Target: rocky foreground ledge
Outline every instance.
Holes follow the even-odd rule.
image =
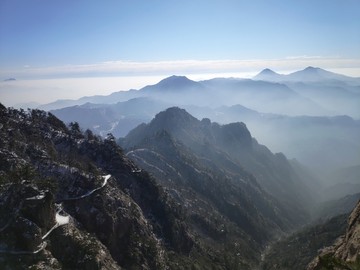
[[[360,200],[357,205],[354,209],[350,215],[348,219],[348,226],[345,235],[338,238],[332,246],[324,248],[318,256],[308,265],[307,270],[338,269],[346,269],[351,270],[360,269]]]

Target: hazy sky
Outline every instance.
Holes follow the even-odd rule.
[[[96,76],[152,76],[178,74],[244,74],[248,72],[257,72],[266,67],[272,68],[277,71],[289,71],[303,68],[310,65],[332,70],[340,70],[349,75],[360,76],[360,0],[354,0],[194,0],[109,0],[103,1],[81,0],[0,0],[0,80],[12,77],[19,79],[61,78]]]

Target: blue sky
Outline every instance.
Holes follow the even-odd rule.
[[[22,79],[58,78],[96,76],[124,76],[208,74],[241,74],[258,72],[262,69],[268,67],[278,71],[291,71],[312,65],[360,77],[360,0],[354,0],[157,0],[107,0],[103,1],[83,0],[0,0],[0,80],[11,77]]]
[[[281,59],[297,56],[335,57],[355,59],[360,58],[360,0],[300,0],[296,1],[262,0],[161,0],[96,1],[66,0],[59,1],[39,0],[0,0],[0,68],[21,68],[25,66],[37,67],[67,65],[76,65],[100,63],[108,61],[136,61],[215,60]]]

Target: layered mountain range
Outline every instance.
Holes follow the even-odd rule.
[[[347,170],[360,164],[360,143],[358,139],[360,135],[359,106],[360,79],[340,75],[317,68],[308,67],[304,70],[287,75],[278,74],[270,70],[265,70],[251,80],[247,79],[222,78],[196,82],[182,76],[171,76],[154,85],[147,86],[139,90],[116,92],[108,96],[85,97],[75,101],[65,101],[49,104],[48,108],[73,104],[77,105],[50,111],[66,123],[76,121],[84,128],[88,128],[102,136],[111,133],[116,137],[126,136],[130,130],[142,123],[148,123],[159,112],[173,106],[178,106],[185,109],[191,114],[199,119],[208,118],[221,124],[228,124],[234,122],[244,122],[257,140],[275,152],[284,152],[288,158],[294,158],[312,170],[325,186],[319,200],[336,199],[347,194],[360,192],[360,183],[353,181],[354,177],[342,177],[342,189],[337,188],[335,181],[329,179],[339,171]]]
[[[360,132],[360,121],[346,116],[323,117],[307,116],[299,116],[295,117],[271,114],[266,114],[251,110],[241,105],[223,106],[214,108],[185,105],[185,109],[194,116],[200,118],[208,118],[222,124],[240,121],[245,122],[257,139],[274,151],[280,151],[308,166],[312,167],[318,171],[328,171],[334,169],[341,169],[360,163],[360,144],[357,139]],[[164,102],[148,98],[138,98],[114,104],[93,104],[89,103],[81,105],[50,111],[55,115],[67,123],[74,121],[78,122],[83,127],[89,128],[94,132],[103,136],[110,132],[116,137],[123,137],[132,129],[142,123],[147,123],[159,112],[173,105],[169,102]]]
[[[360,97],[360,79],[337,74],[318,68],[309,67],[303,70],[286,75],[277,74],[267,68],[252,79],[220,78],[196,82],[182,76],[171,76],[154,85],[146,86],[139,90],[119,91],[107,96],[98,96],[84,97],[77,100],[61,100],[39,107],[46,110],[56,109],[88,103],[103,104],[110,104],[140,97],[149,97],[181,106],[189,105],[219,107],[223,105],[230,106],[239,104],[264,113],[274,113],[290,115],[341,115],[345,114],[359,119],[360,113],[358,106]]]
[[[310,66],[304,70],[283,76],[267,69],[252,79],[222,78],[196,82],[182,76],[173,76],[141,89],[48,104],[42,108],[58,108],[49,112],[38,110],[17,110],[0,105],[0,268],[9,269],[142,269],[302,269],[317,256],[308,269],[357,269],[359,260],[358,233],[358,208],[351,214],[346,234],[331,247],[317,254],[319,248],[330,245],[344,232],[346,217],[359,199],[360,130],[359,111],[360,79],[347,77]]]
[[[183,166],[179,178],[171,180],[178,187],[170,189],[163,177],[154,178],[127,158],[111,136],[104,140],[94,135],[88,130],[83,134],[75,122],[67,127],[53,115],[40,110],[18,111],[1,106],[1,143],[0,147],[1,175],[0,264],[2,268],[16,269],[49,267],[57,269],[182,269],[186,266],[201,269],[216,267],[220,269],[253,269],[259,262],[263,246],[273,238],[291,229],[303,220],[287,216],[285,208],[259,186],[254,177],[229,160],[224,161],[233,169],[224,176],[222,169],[214,168],[210,171],[203,163],[195,164],[195,156],[185,150],[172,158]],[[165,132],[157,135],[170,155],[182,149]],[[243,124],[238,129],[243,134],[244,146],[251,144],[251,136]],[[179,113],[184,117],[194,120],[190,115],[178,109],[172,109],[164,114]],[[187,191],[181,190],[180,179],[187,182]]]
[[[272,242],[292,231],[309,220],[309,208],[313,194],[308,187],[310,183],[283,154],[273,154],[264,146],[257,143],[243,123],[236,123],[222,126],[207,119],[198,120],[182,109],[171,108],[158,114],[148,125],[140,125],[120,142],[125,151],[118,147],[111,134],[105,140],[88,130],[83,134],[76,122],[68,127],[53,115],[39,110],[19,111],[1,106],[0,185],[1,190],[0,201],[1,210],[0,227],[0,266],[5,269],[43,269],[47,267],[54,269],[180,269],[187,266],[196,269],[258,269],[264,262],[264,253]],[[339,226],[330,237],[324,238],[329,244],[339,233]],[[358,230],[358,224],[350,221],[352,230]],[[356,265],[356,253],[351,255],[352,265]],[[347,252],[347,243],[342,252]]]

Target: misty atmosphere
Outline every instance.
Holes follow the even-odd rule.
[[[360,269],[360,36],[359,1],[304,1],[291,5],[282,1],[184,1],[180,2],[164,1],[111,1],[102,4],[93,2],[5,1],[0,2],[0,35],[6,37],[0,41],[0,269],[212,269],[285,270]]]

